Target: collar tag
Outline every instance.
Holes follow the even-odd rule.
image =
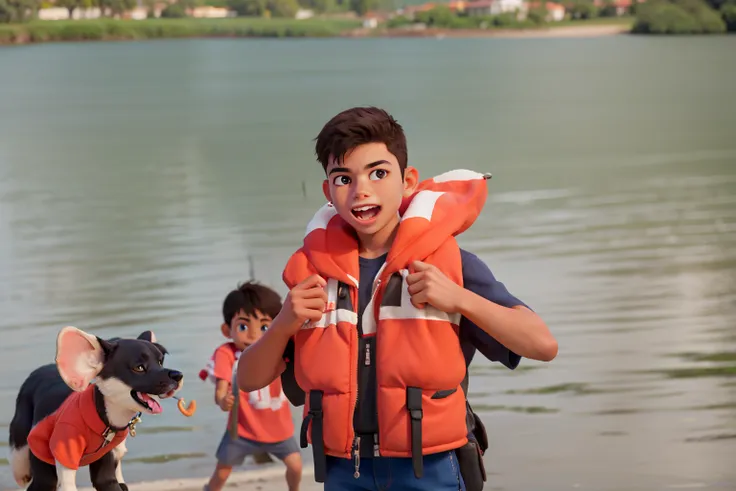
[[[105,442],[109,443],[114,439],[116,432],[111,429],[110,427],[106,428],[102,435],[105,441]]]
[[[136,435],[136,425],[142,421],[141,418],[141,413],[138,413],[129,423],[130,433],[131,437],[135,437]]]

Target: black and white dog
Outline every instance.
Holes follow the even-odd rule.
[[[152,331],[143,332],[137,339],[114,338],[105,340],[72,327],[64,327],[57,337],[56,363],[42,366],[34,370],[23,383],[17,397],[15,414],[9,426],[9,443],[13,475],[18,485],[32,491],[76,491],[76,471],[87,464],[93,486],[99,491],[127,491],[122,475],[120,462],[126,452],[125,440],[129,434],[135,435],[135,425],[142,413],[157,414],[162,412],[161,405],[152,395],[162,399],[173,396],[181,387],[184,377],[180,371],[164,368],[165,347],[157,343]]]

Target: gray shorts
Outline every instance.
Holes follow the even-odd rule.
[[[272,455],[280,460],[284,460],[287,456],[300,451],[296,441],[293,437],[280,442],[268,443],[259,442],[239,437],[234,441],[227,430],[221,440],[216,453],[216,458],[221,465],[234,467],[242,465],[247,456],[259,453],[267,453]]]

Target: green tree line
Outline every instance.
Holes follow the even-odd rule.
[[[352,11],[360,15],[372,10],[389,10],[394,8],[393,0],[170,0],[168,5],[161,13],[161,17],[174,18],[186,17],[189,9],[202,5],[209,5],[217,7],[227,7],[239,16],[262,17],[281,17],[292,18],[300,8],[309,9],[319,14],[328,14]],[[96,7],[102,8],[103,16],[112,17],[120,15],[136,6],[137,0],[54,0],[53,6],[67,8],[71,17],[76,9]],[[44,6],[52,6],[41,0],[0,0],[0,22],[9,23],[21,23],[35,18],[38,10]],[[153,17],[153,0],[142,0],[149,13],[149,17]]]
[[[638,6],[637,18],[632,32],[644,34],[717,34],[727,32],[736,32],[736,0],[650,0]]]

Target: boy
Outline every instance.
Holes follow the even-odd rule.
[[[557,355],[557,344],[542,319],[507,291],[478,257],[457,247],[454,237],[469,227],[483,208],[487,192],[485,176],[469,171],[452,171],[419,184],[417,170],[407,165],[406,140],[401,126],[382,109],[357,107],[341,112],[326,124],[316,139],[316,154],[327,176],[322,187],[328,202],[309,223],[303,245],[288,262],[283,277],[290,289],[281,311],[264,337],[241,357],[237,374],[239,387],[249,391],[268,384],[289,366],[307,395],[301,447],[309,440],[313,446],[316,480],[325,482],[325,490],[383,490],[390,482],[395,489],[436,491],[466,489],[457,456],[470,443],[466,423],[467,368],[477,348],[488,358],[514,369],[522,357],[550,362]],[[472,489],[480,489],[483,479],[476,480]]]
[[[245,392],[241,391],[236,403],[231,386],[236,363],[242,352],[258,340],[282,308],[280,296],[272,289],[254,282],[248,282],[228,294],[223,305],[224,322],[221,326],[221,333],[231,341],[218,347],[206,368],[199,373],[203,380],[209,378],[216,383],[215,402],[224,412],[230,412],[228,428],[223,436],[216,453],[218,463],[205,491],[221,491],[231,473],[233,466],[242,465],[246,456],[269,453],[283,461],[286,467],[286,480],[290,491],[298,491],[301,478],[301,455],[293,435],[294,429],[289,406],[284,396],[280,380],[276,379],[266,387],[259,390]],[[237,437],[230,430],[234,424],[237,417]]]

